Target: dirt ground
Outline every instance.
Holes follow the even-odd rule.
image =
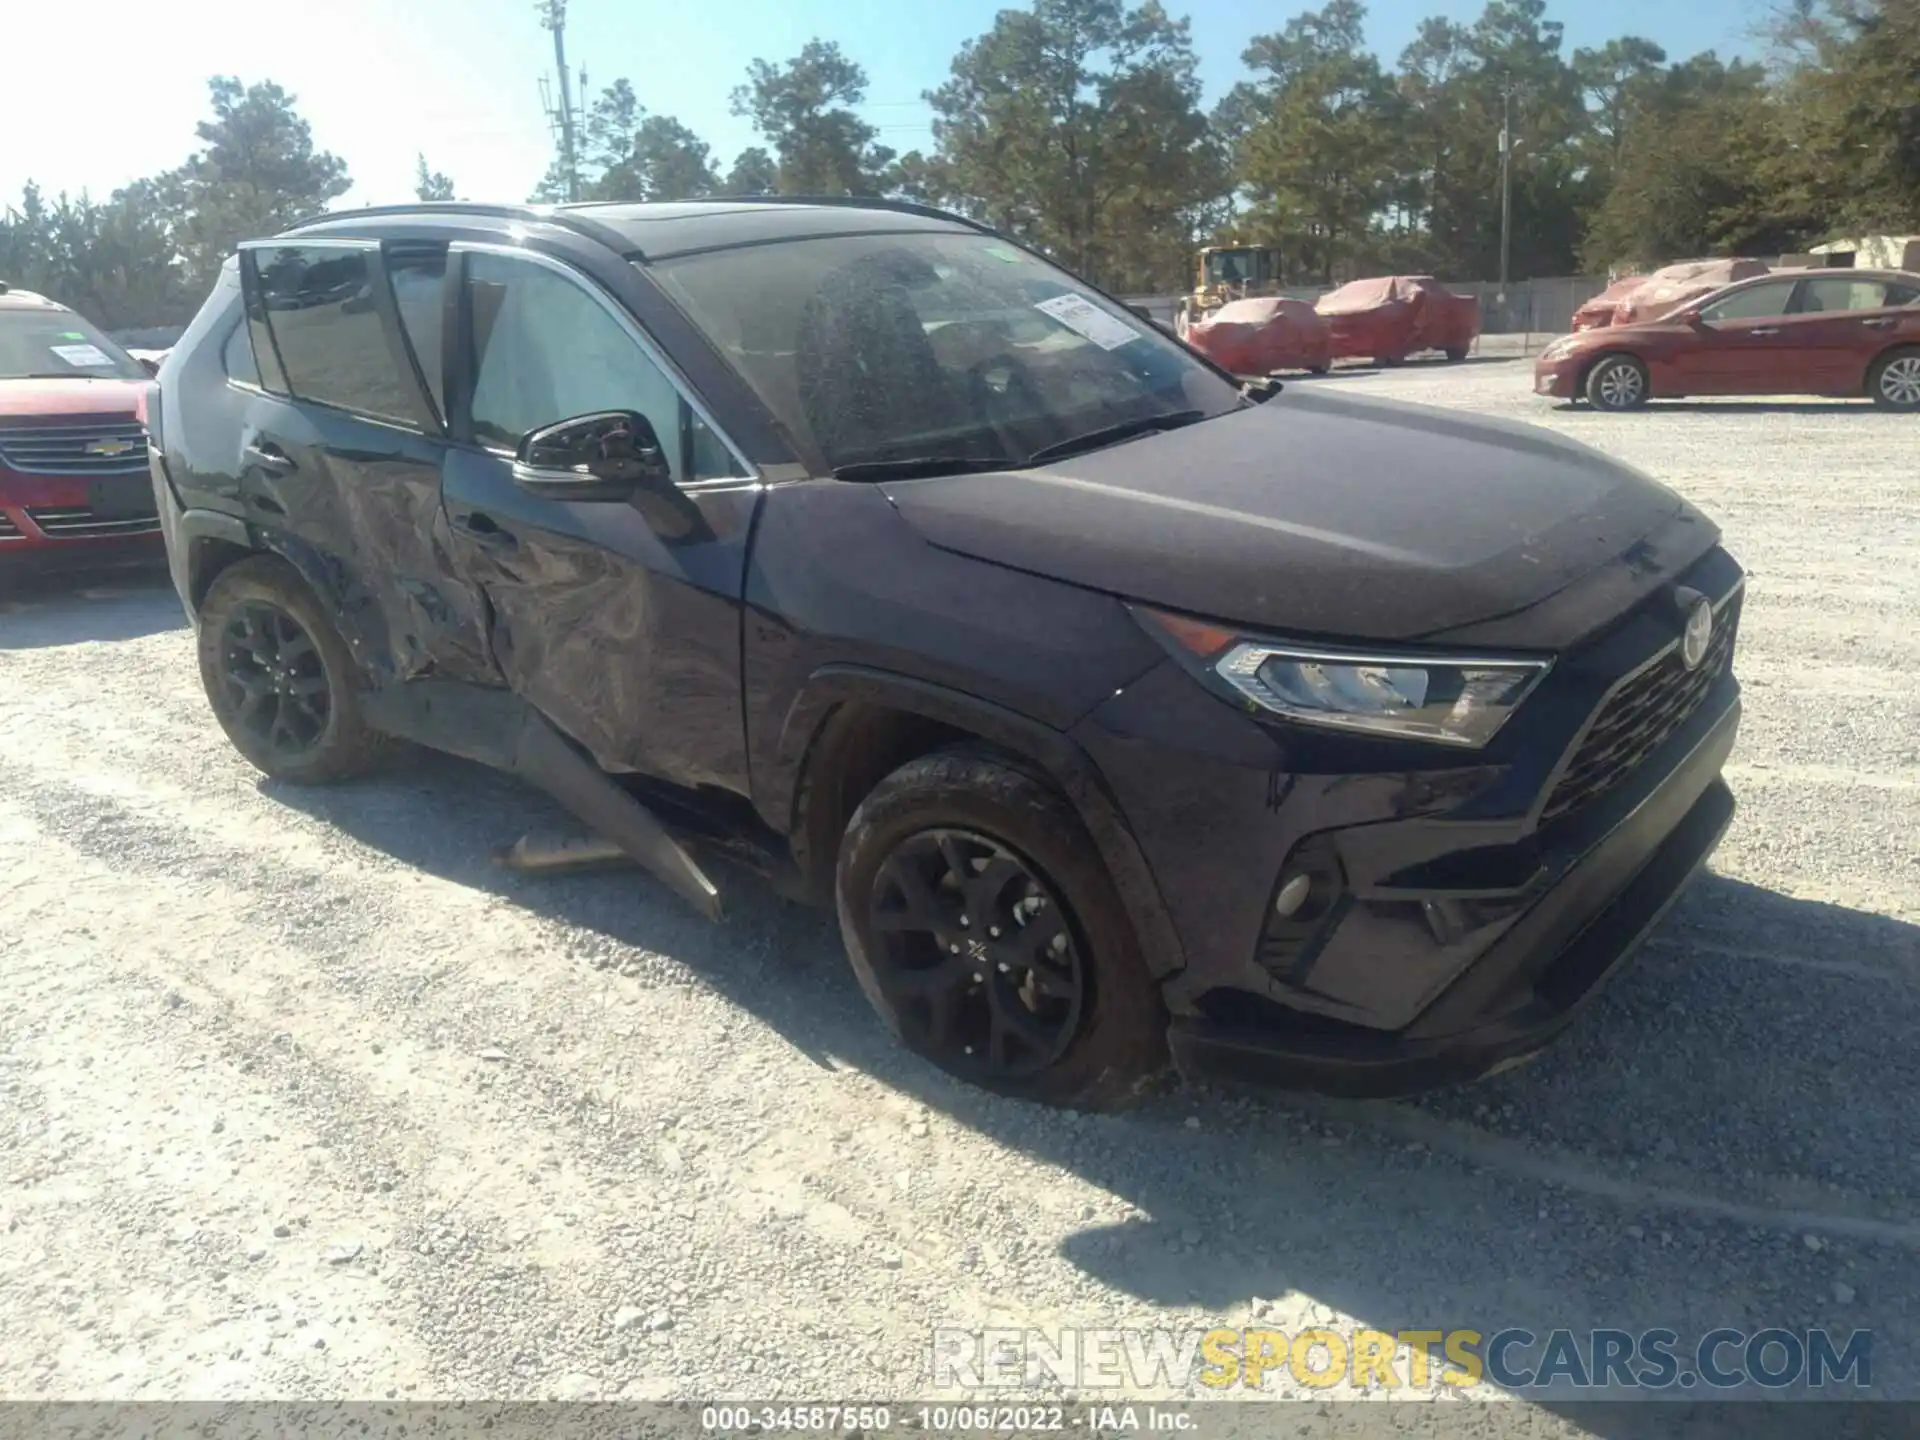
[[[1706,403],[1609,418],[1532,399],[1524,363],[1345,372],[1319,382],[1536,421],[1589,441],[1676,485],[1718,519],[1752,575],[1738,660],[1748,710],[1731,774],[1742,809],[1713,866],[1619,984],[1538,1064],[1421,1102],[1346,1106],[1175,1089],[1125,1118],[1077,1118],[978,1096],[895,1050],[856,992],[830,922],[738,881],[728,924],[712,928],[636,874],[521,879],[494,869],[488,851],[558,817],[539,798],[465,764],[416,754],[384,779],[319,793],[264,784],[227,746],[205,710],[180,609],[162,582],[37,588],[0,605],[0,1394],[8,1398],[863,1398],[927,1395],[931,1327],[1362,1325],[1390,1329],[1814,1327],[1873,1330],[1873,1390],[1920,1398],[1920,641],[1920,424],[1853,405]],[[1623,1434],[1544,1409],[1528,1433]]]

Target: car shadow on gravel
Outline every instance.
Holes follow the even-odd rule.
[[[0,568],[0,650],[54,647],[98,641],[123,641],[184,628],[188,622],[163,566],[96,571],[66,571],[8,575]]]
[[[1920,1151],[1914,1148],[1909,1099],[1920,1090],[1920,926],[1705,875],[1639,959],[1535,1064],[1476,1084],[1404,1102],[1324,1102],[1308,1097],[1201,1090],[1169,1080],[1131,1113],[1087,1117],[1000,1099],[954,1081],[900,1049],[868,1009],[846,965],[832,916],[780,900],[756,877],[718,874],[730,918],[712,926],[636,870],[533,878],[497,868],[489,853],[531,829],[566,828],[559,811],[517,783],[456,760],[420,753],[389,778],[331,790],[262,789],[399,860],[607,939],[581,948],[581,963],[612,969],[635,950],[667,956],[814,1061],[854,1067],[976,1135],[1070,1173],[1130,1207],[1126,1220],[1040,1220],[1043,1243],[1098,1284],[1167,1310],[1167,1325],[1299,1325],[1306,1300],[1384,1330],[1666,1328],[1694,1337],[1719,1327],[1873,1327],[1876,1388],[1920,1396],[1920,1374],[1899,1362],[1920,1340],[1911,1297],[1920,1296]],[[1579,1414],[1593,1435],[1626,1440],[1661,1432],[1634,1406]],[[988,1216],[965,1267],[990,1278],[1002,1260]],[[1687,1434],[1720,1434],[1694,1415]]]

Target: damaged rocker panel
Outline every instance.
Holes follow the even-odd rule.
[[[515,775],[541,789],[713,921],[721,917],[720,893],[701,867],[658,818],[600,770],[526,701],[506,690],[437,679],[422,679],[369,692],[363,702],[368,721],[381,731]]]

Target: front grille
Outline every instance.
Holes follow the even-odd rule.
[[[0,542],[24,538],[17,525],[4,513],[0,511]]]
[[[1736,594],[1716,615],[1714,633],[1700,665],[1690,672],[1683,666],[1678,645],[1612,693],[1602,706],[1546,802],[1541,819],[1542,825],[1571,813],[1602,797],[1626,779],[1694,714],[1715,682],[1729,667],[1739,616],[1740,597]]]
[[[0,461],[15,471],[30,474],[70,476],[116,475],[141,471],[147,468],[147,441],[145,432],[138,422],[129,417],[98,421],[0,428]]]
[[[29,507],[25,513],[47,536],[62,538],[129,536],[157,533],[161,529],[158,514],[104,517],[85,507],[38,508]]]

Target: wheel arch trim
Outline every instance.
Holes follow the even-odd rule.
[[[812,775],[837,712],[852,704],[894,711],[970,733],[1033,766],[1066,797],[1087,830],[1132,921],[1151,972],[1159,980],[1186,968],[1184,951],[1145,855],[1091,757],[1066,734],[1021,713],[934,682],[867,666],[834,663],[814,670],[787,711],[775,749],[777,776],[770,776],[762,812],[780,816],[803,868],[819,863],[803,853]]]
[[[248,555],[263,553],[247,523],[237,517],[217,510],[190,508],[179,511],[171,526],[183,564],[183,572],[177,572],[177,587],[189,615],[194,617],[218,573]]]

